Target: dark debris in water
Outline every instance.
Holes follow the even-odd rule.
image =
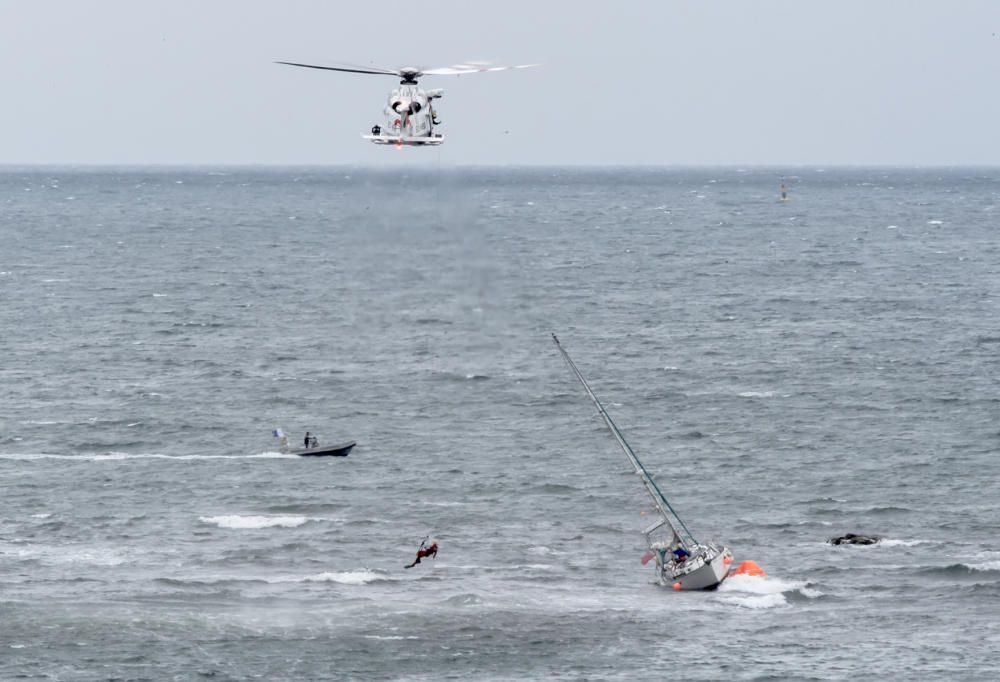
[[[878,543],[882,537],[871,535],[862,535],[851,533],[829,539],[829,543],[835,545],[873,545]]]

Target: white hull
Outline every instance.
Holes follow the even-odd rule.
[[[704,554],[697,553],[690,559],[680,564],[670,562],[660,565],[660,583],[665,586],[681,590],[700,590],[713,589],[723,582],[728,575],[733,558],[731,552],[724,546],[720,548],[710,544]]]

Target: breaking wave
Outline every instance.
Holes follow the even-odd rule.
[[[193,588],[256,584],[324,583],[330,582],[348,585],[362,585],[376,581],[389,579],[385,575],[373,570],[365,568],[359,570],[336,572],[325,572],[304,576],[217,576],[195,577],[162,577],[155,580],[160,583],[177,587]]]
[[[259,529],[275,527],[292,528],[300,526],[312,520],[319,520],[308,517],[295,515],[273,516],[266,516],[254,515],[250,516],[232,515],[223,515],[211,517],[199,517],[201,522],[215,525],[221,528],[234,529]]]
[[[727,579],[719,586],[720,600],[728,604],[750,609],[764,609],[784,606],[789,603],[789,598],[796,600],[803,598],[813,599],[822,596],[822,592],[809,587],[806,581],[788,581],[777,578],[762,576],[736,575]]]
[[[917,540],[889,539],[883,538],[878,541],[877,546],[886,547],[911,547],[928,543],[931,541],[923,540]]]
[[[118,549],[103,547],[71,546],[53,546],[47,545],[3,543],[0,547],[0,554],[12,560],[35,562],[52,566],[77,565],[85,565],[103,567],[116,567],[128,563],[131,559],[129,553]]]
[[[948,578],[983,578],[987,577],[1000,579],[1000,560],[993,560],[977,563],[958,563],[942,566],[925,568],[920,571],[924,574]]]
[[[348,585],[363,585],[372,582],[386,579],[386,577],[375,571],[367,568],[353,571],[331,572],[325,572],[301,578],[291,580],[290,582],[333,582]]]

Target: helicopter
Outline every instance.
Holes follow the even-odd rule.
[[[385,126],[377,124],[372,127],[370,134],[362,134],[363,138],[380,145],[411,146],[438,146],[444,142],[445,137],[434,131],[434,127],[441,124],[432,102],[444,95],[443,89],[419,89],[417,79],[423,76],[456,75],[527,68],[538,65],[532,64],[513,66],[494,66],[481,62],[472,62],[446,67],[425,69],[414,67],[391,69],[348,65],[338,66],[327,66],[279,61],[279,64],[316,69],[351,73],[392,76],[401,78],[399,86],[390,93],[384,112],[386,120]]]

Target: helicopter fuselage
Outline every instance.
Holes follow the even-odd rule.
[[[434,132],[434,127],[439,124],[432,101],[443,96],[443,89],[425,90],[419,88],[416,82],[404,80],[390,94],[383,112],[386,118],[385,125],[374,125],[370,135],[362,136],[377,144],[387,144],[416,146],[439,145],[443,143],[444,137]]]

